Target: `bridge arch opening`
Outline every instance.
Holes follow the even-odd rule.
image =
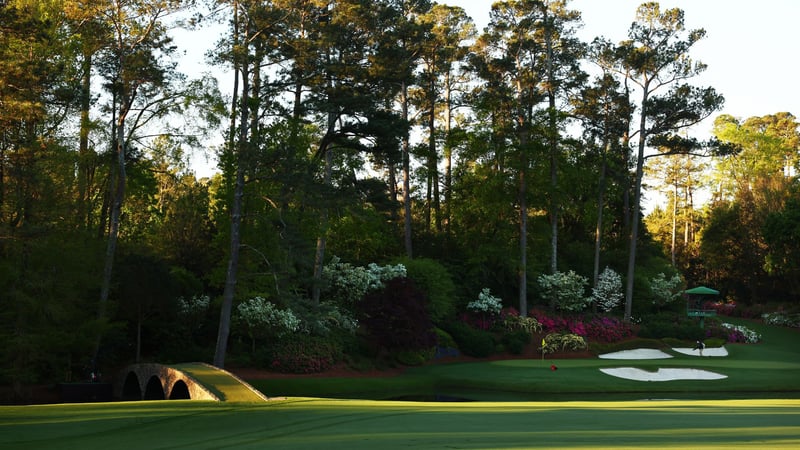
[[[150,377],[147,383],[144,396],[144,400],[165,400],[165,395],[164,388],[158,376],[154,375]]]
[[[136,401],[142,399],[142,393],[141,388],[138,377],[135,372],[131,371],[126,375],[122,390],[121,397],[122,401]]]
[[[191,396],[187,384],[182,380],[177,380],[174,384],[171,390],[169,400],[190,400]]]

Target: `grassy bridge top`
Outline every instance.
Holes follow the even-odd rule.
[[[267,398],[248,384],[229,372],[204,363],[184,363],[169,366],[186,374],[218,397],[221,401],[230,402],[265,402]]]

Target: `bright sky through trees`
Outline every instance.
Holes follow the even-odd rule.
[[[692,57],[708,65],[708,69],[691,82],[696,85],[714,87],[726,100],[723,109],[695,128],[694,132],[701,138],[708,137],[715,117],[721,114],[729,114],[742,119],[785,111],[800,115],[800,91],[792,81],[800,69],[795,47],[800,41],[800,27],[795,23],[800,14],[800,0],[766,0],[755,3],[743,0],[672,0],[659,2],[662,9],[677,8],[684,10],[686,29],[705,28],[707,36],[692,48]],[[588,43],[596,36],[603,36],[615,43],[625,39],[638,7],[644,0],[569,0],[568,7],[582,11],[584,26],[579,32],[579,37]],[[176,33],[179,48],[187,52],[180,69],[196,77],[200,72],[210,70],[204,60],[204,54],[224,30],[223,26],[215,26],[198,31]],[[493,0],[439,0],[443,3],[463,7],[481,32],[486,25]],[[203,176],[214,170],[214,163],[196,160],[198,175]],[[226,90],[231,81],[222,77],[219,81],[221,89]]]
[[[792,81],[800,68],[796,47],[800,40],[800,26],[796,23],[800,13],[800,2],[793,0],[766,0],[759,2],[739,0],[667,0],[659,2],[662,9],[679,8],[684,10],[686,29],[705,28],[707,36],[692,48],[692,56],[708,65],[708,69],[693,80],[693,84],[713,87],[727,99],[720,114],[728,114],[742,118],[772,114],[783,111],[800,114],[800,92]],[[643,0],[570,0],[567,6],[582,12],[584,27],[578,34],[586,42],[601,35],[616,43],[626,38],[628,29],[634,18],[636,10]],[[486,24],[493,0],[445,0],[444,3],[463,7],[476,23],[481,31]],[[709,131],[716,114],[701,125],[701,132]]]

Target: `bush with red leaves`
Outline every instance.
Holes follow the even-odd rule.
[[[359,320],[367,337],[370,339],[372,346],[392,352],[407,350],[423,350],[433,348],[436,344],[436,337],[433,324],[426,310],[426,299],[424,294],[414,286],[412,281],[406,278],[396,278],[386,282],[383,289],[378,290],[368,293],[358,305],[359,311]]]

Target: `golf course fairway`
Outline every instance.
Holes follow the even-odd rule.
[[[800,448],[800,400],[761,400],[573,402],[494,402],[442,403],[290,398],[262,403],[224,403],[199,401],[124,402],[103,404],[16,406],[0,407],[0,449],[116,449],[330,449],[463,448],[467,449],[582,448]]]

